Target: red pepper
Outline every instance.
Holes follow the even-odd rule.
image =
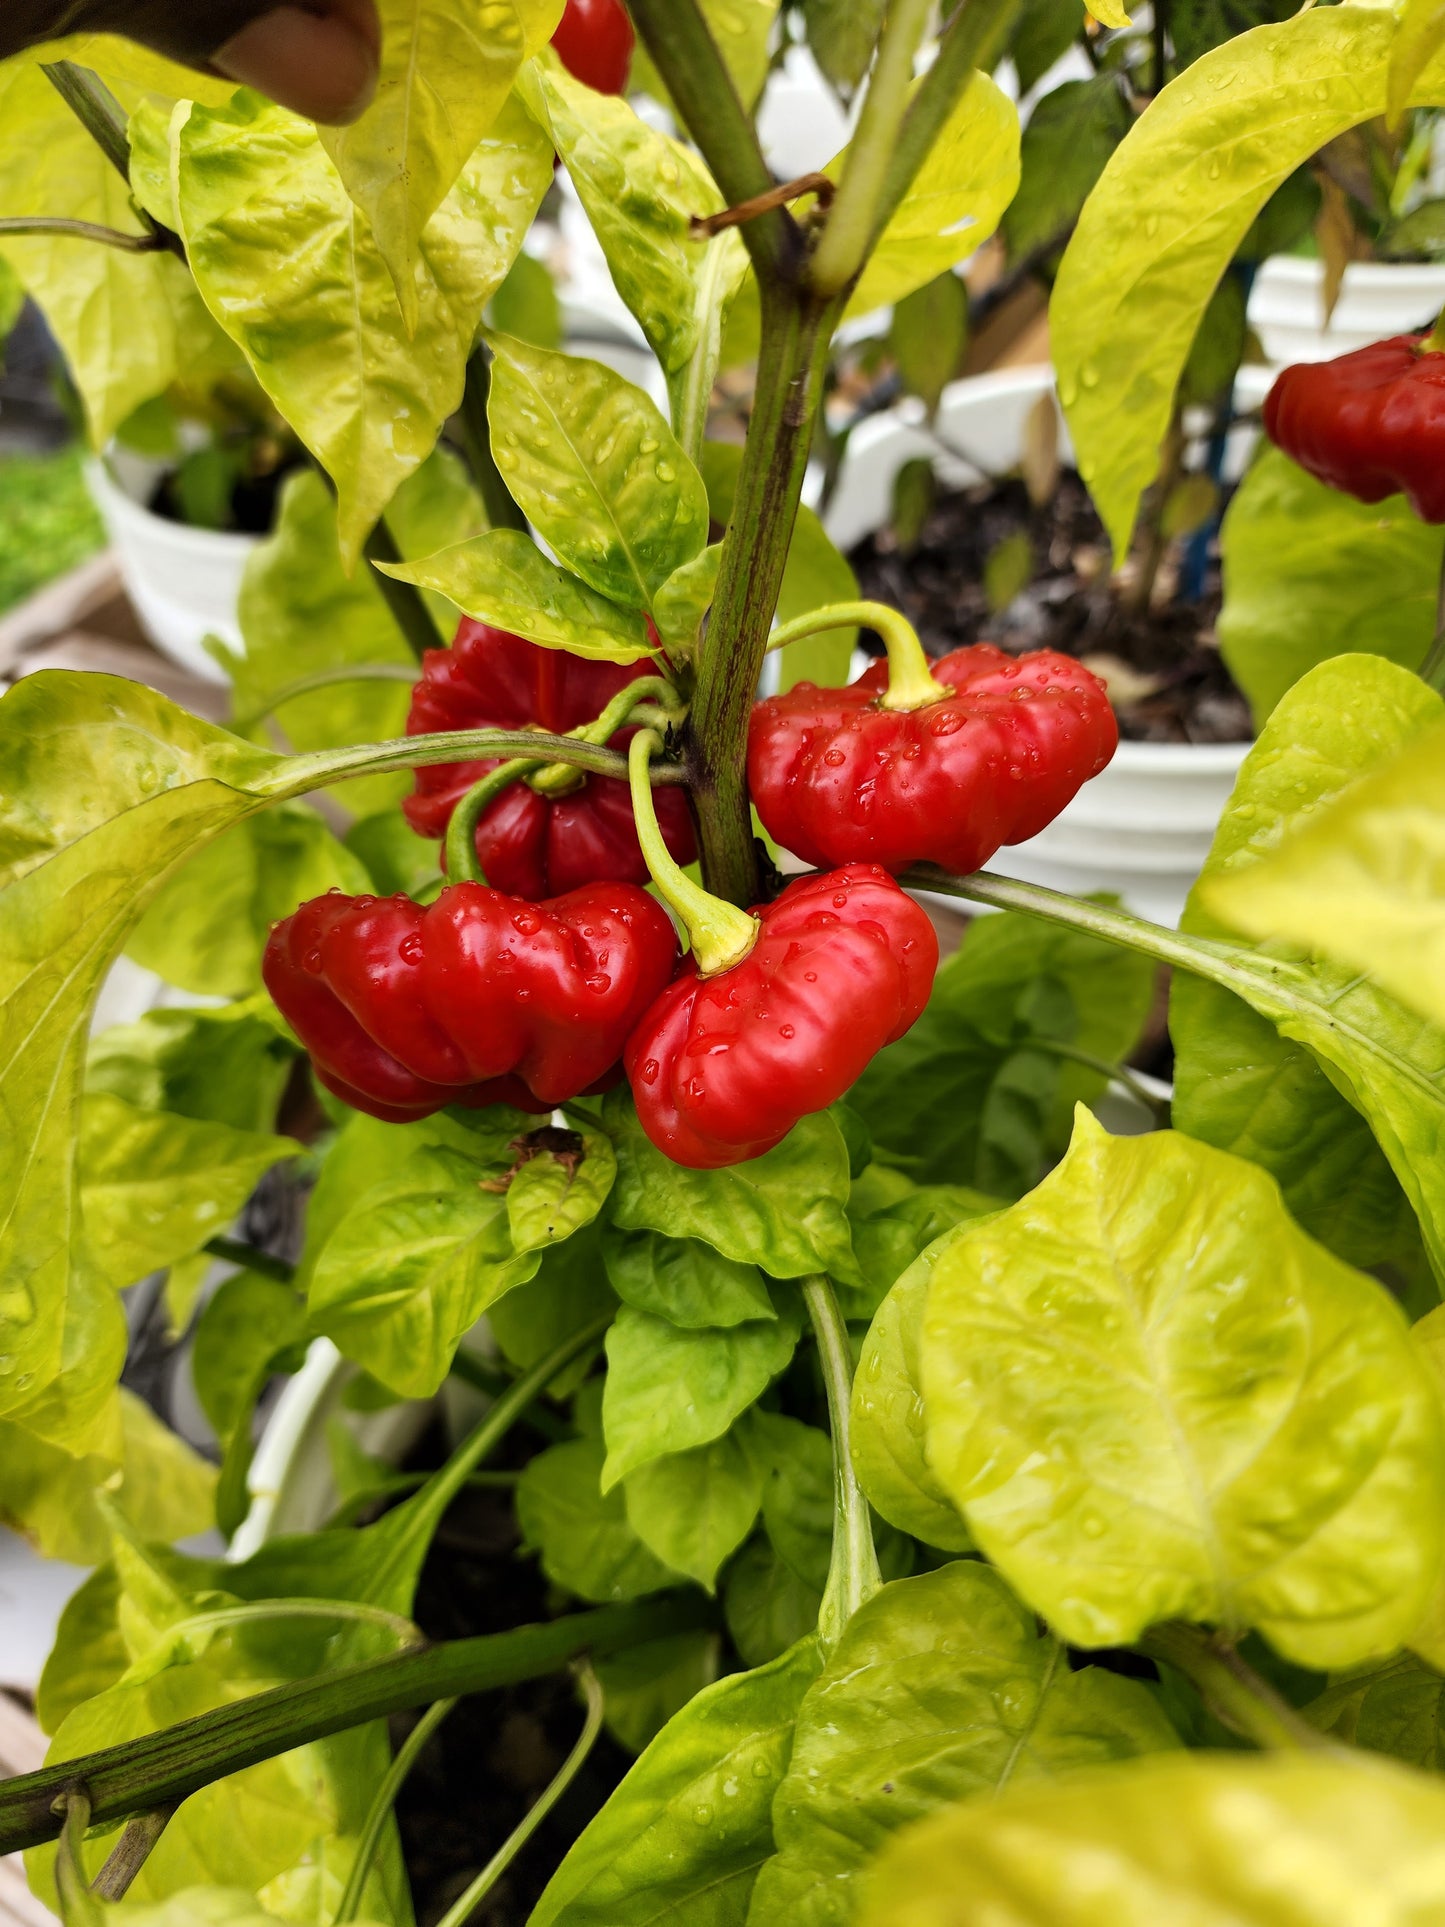
[[[924,911],[876,865],[854,864],[828,875],[800,879],[753,913],[762,928],[744,959],[711,977],[700,977],[692,955],[628,1040],[625,1062],[640,1121],[652,1143],[678,1164],[702,1170],[732,1165],[763,1154],[779,1143],[802,1117],[825,1108],[848,1091],[877,1052],[909,1030],[928,1001],[938,961],[937,937]]]
[[[1394,336],[1329,361],[1291,366],[1279,375],[1264,404],[1264,426],[1271,440],[1315,478],[1366,503],[1375,503],[1403,492],[1418,515],[1428,523],[1445,523],[1445,353],[1426,348],[1427,335]]]
[[[523,901],[473,882],[447,887],[429,908],[405,898],[344,897],[339,891],[306,903],[272,930],[262,965],[267,989],[307,1050],[322,1084],[354,1107],[391,1122],[420,1117],[455,1103],[473,1108],[504,1101],[538,1113],[615,1081],[627,1037],[671,978],[679,950],[672,922],[652,896],[630,884],[595,884],[543,904]]]
[[[413,735],[480,727],[529,728],[564,734],[596,718],[628,683],[658,668],[649,657],[625,665],[586,660],[540,646],[465,618],[450,649],[427,651],[411,705],[406,732]],[[575,790],[561,796],[542,795],[520,780],[505,791],[482,816],[476,836],[477,857],[490,885],[516,896],[539,900],[600,880],[645,884],[649,876],[636,835],[627,783],[607,777],[586,776]],[[407,820],[420,835],[442,839],[458,801],[503,758],[418,769],[414,794],[402,804]],[[657,806],[668,848],[684,864],[696,854],[691,816],[681,789],[660,794]],[[624,748],[635,731],[624,729],[612,738],[612,747]]]
[[[551,40],[566,69],[577,79],[602,94],[621,95],[626,89],[635,42],[634,30],[624,7],[616,0],[568,0],[563,17]]]
[[[753,802],[773,839],[803,860],[824,867],[855,860],[874,862],[895,873],[917,861],[931,861],[959,875],[977,870],[1003,845],[1026,841],[1054,819],[1086,781],[1105,767],[1118,743],[1117,725],[1102,683],[1074,659],[1048,650],[1014,658],[990,644],[957,649],[927,667],[944,694],[922,687],[908,707],[888,707],[889,668],[880,662],[844,690],[820,689],[807,683],[755,705],[750,728],[748,768]]]

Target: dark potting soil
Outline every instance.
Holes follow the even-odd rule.
[[[898,607],[910,618],[933,655],[984,640],[1017,654],[1049,646],[1081,659],[1107,682],[1124,739],[1143,742],[1202,744],[1252,740],[1254,732],[1248,706],[1226,670],[1213,629],[1221,598],[1217,538],[1210,537],[1200,599],[1188,602],[1173,594],[1175,559],[1168,556],[1160,572],[1158,593],[1148,614],[1131,615],[1110,583],[1109,545],[1078,474],[1065,470],[1050,502],[1034,507],[1022,481],[989,482],[964,490],[940,490],[914,549],[904,554],[889,530],[862,542],[849,556],[864,596]],[[992,611],[984,587],[986,564],[1004,542],[1023,533],[1029,541],[1035,566],[1026,587],[1004,608]],[[881,655],[881,639],[865,634],[864,646]]]
[[[228,532],[264,536],[274,528],[281,489],[290,475],[305,464],[302,457],[259,477],[243,477],[232,487]],[[184,525],[187,521],[177,499],[173,476],[167,474],[158,482],[147,505],[153,514]]]
[[[396,1805],[418,1927],[434,1927],[535,1803],[576,1743],[584,1720],[581,1697],[566,1673],[461,1700],[424,1748]],[[427,1636],[440,1640],[507,1631],[578,1607],[553,1595],[534,1557],[521,1553],[510,1492],[475,1489],[464,1492],[449,1510],[424,1566],[413,1616]],[[633,1758],[604,1730],[574,1783],[472,1917],[474,1927],[524,1927],[547,1882],[573,1842],[620,1782]],[[518,1468],[538,1443],[523,1426],[488,1463],[488,1469]],[[441,1464],[449,1448],[435,1427],[407,1463],[417,1470]],[[392,1720],[393,1746],[399,1746],[416,1721],[411,1713]]]

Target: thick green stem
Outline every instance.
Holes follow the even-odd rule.
[[[467,363],[464,395],[459,417],[468,464],[479,490],[490,527],[527,533],[529,528],[526,516],[513,497],[495,459],[491,444],[488,408],[490,389],[490,353],[484,346],[478,346]]]
[[[802,1280],[802,1290],[817,1341],[828,1401],[834,1460],[834,1525],[830,1571],[819,1618],[819,1635],[825,1647],[834,1646],[854,1614],[883,1585],[872,1533],[870,1509],[853,1468],[850,1445],[850,1419],[853,1359],[847,1328],[828,1277],[819,1275]]]
[[[63,1825],[56,1803],[76,1790],[86,1793],[95,1824],[176,1803],[216,1780],[300,1746],[415,1706],[545,1676],[585,1653],[607,1655],[708,1622],[706,1602],[694,1594],[575,1614],[549,1623],[397,1653],[257,1694],[155,1733],[0,1784],[0,1856],[55,1840]]]
[[[756,135],[697,0],[633,0],[629,10],[647,51],[668,89],[688,134],[703,156],[728,206],[768,194],[775,184],[763,156]],[[761,282],[773,282],[791,273],[801,258],[802,236],[789,213],[776,207],[740,230]]]
[[[101,1900],[113,1902],[123,1899],[165,1830],[174,1810],[171,1806],[132,1816],[92,1884],[91,1891]]]
[[[1230,1729],[1265,1749],[1331,1751],[1331,1743],[1307,1722],[1241,1659],[1233,1647],[1183,1623],[1171,1622],[1154,1628],[1140,1643],[1143,1653],[1173,1666],[1196,1686],[1209,1710]]]
[[[364,1824],[349,1877],[333,1919],[333,1927],[343,1927],[356,1919],[360,1911],[365,1887],[386,1823],[396,1799],[423,1747],[457,1703],[454,1698],[440,1700],[425,1713],[400,1748],[373,1799]]]
[[[399,579],[374,566],[370,569],[372,580],[380,590],[394,619],[419,662],[429,650],[445,647],[448,640],[438,628],[422,591],[413,584]],[[399,563],[405,561],[383,519],[375,525],[363,547],[368,564]]]
[[[127,252],[146,253],[166,251],[167,242],[158,232],[133,234],[86,221],[64,217],[30,217],[7,217],[0,220],[0,236],[22,236],[30,234],[44,234],[81,239]]]
[[[41,69],[129,187],[130,151],[127,114],[121,104],[97,74],[69,60],[49,64],[43,63]]]
[[[856,133],[847,150],[844,173],[809,270],[810,283],[818,293],[828,297],[851,285],[863,266],[879,224],[878,217],[893,155],[909,102],[915,59],[932,15],[932,0],[892,0]]]
[[[793,643],[830,630],[864,626],[874,629],[884,639],[889,667],[888,688],[879,700],[881,708],[901,712],[922,708],[946,697],[951,691],[933,678],[928,657],[911,622],[899,611],[885,604],[867,600],[830,605],[780,626],[770,636],[767,647],[770,653]]]
[[[323,751],[287,758],[281,767],[253,783],[252,792],[265,801],[283,800],[356,777],[438,764],[513,757],[520,751],[542,763],[561,762],[598,774],[627,781],[627,758],[608,748],[544,732],[503,729],[479,729],[429,733],[341,751]],[[654,766],[651,779],[655,785],[685,784],[686,772],[674,763]]]
[[[693,882],[671,856],[659,826],[649,778],[650,759],[661,746],[661,739],[653,729],[638,730],[629,747],[629,768],[635,825],[644,858],[658,891],[687,930],[700,976],[711,977],[742,961],[755,945],[760,927],[756,919],[735,906],[713,896]]]
[[[583,1666],[581,1674],[587,1709],[583,1729],[571,1753],[541,1796],[456,1903],[439,1922],[437,1927],[463,1927],[567,1790],[589,1756],[601,1731],[604,1709],[603,1691],[592,1667]]]
[[[689,768],[704,877],[710,890],[740,906],[757,902],[761,890],[745,780],[748,724],[785,569],[813,435],[831,339],[843,302],[817,304],[788,290],[764,288],[762,342],[757,393],[706,638],[700,653],[689,737]]]

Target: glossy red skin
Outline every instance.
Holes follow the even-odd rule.
[[[927,1004],[938,963],[937,937],[927,916],[884,871],[873,865],[854,864],[825,876],[799,879],[770,904],[755,910],[763,929],[749,957],[726,972],[701,980],[691,959],[651,1008],[628,1042],[625,1063],[640,1120],[651,1142],[675,1162],[694,1169],[720,1168],[760,1156],[778,1144],[802,1117],[828,1107],[848,1090],[880,1049],[904,1035]]]
[[[1288,367],[1278,378],[1264,404],[1264,426],[1271,440],[1316,479],[1369,504],[1403,492],[1418,515],[1428,523],[1445,523],[1445,353],[1423,351],[1424,334],[1399,336],[1375,343],[1332,360]]]
[[[627,1037],[671,978],[679,951],[671,920],[652,897],[630,884],[597,884],[539,905],[467,881],[447,889],[427,908],[407,898],[346,897],[337,891],[304,904],[272,931],[263,960],[264,981],[278,1007],[311,1055],[317,1075],[327,1088],[357,1108],[391,1122],[420,1117],[455,1103],[473,1108],[503,1101],[540,1114],[571,1098],[615,1082]]]
[[[427,651],[406,724],[409,736],[472,728],[542,729],[560,735],[594,719],[626,684],[659,669],[650,657],[623,664],[590,661],[540,646],[465,618],[450,649]],[[650,879],[635,830],[627,782],[590,775],[580,788],[561,798],[544,797],[520,781],[507,789],[481,818],[476,837],[477,856],[489,884],[512,895],[540,902],[598,880],[646,884]],[[415,791],[402,805],[409,824],[422,836],[442,839],[459,799],[503,759],[422,767],[415,772]],[[696,854],[691,816],[681,789],[657,790],[657,813],[669,850],[680,863],[689,864]],[[635,731],[627,729],[611,738],[611,747],[624,751]]]
[[[892,713],[878,704],[889,683],[886,663],[879,662],[844,690],[824,690],[807,683],[754,705],[749,734],[749,778],[754,805],[772,838],[799,858],[823,868],[864,860],[896,873],[914,862],[931,861],[959,875],[977,871],[1002,845],[1025,841],[1053,820],[1087,780],[1105,767],[1118,744],[1117,724],[1101,681],[1070,657],[1046,650],[1015,658],[987,643],[956,650],[931,665],[934,678],[957,692],[919,710]]]
[[[619,95],[626,91],[635,43],[634,27],[619,0],[568,0],[562,19],[551,41],[566,69],[577,79],[602,94]]]

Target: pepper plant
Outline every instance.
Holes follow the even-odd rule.
[[[99,443],[205,341],[237,354],[312,457],[252,575],[231,730],[120,679],[53,671],[26,678],[1,702],[0,1507],[47,1549],[96,1566],[67,1611],[39,1692],[51,1763],[0,1789],[0,1840],[71,1923],[410,1920],[392,1806],[455,1699],[579,1667],[579,1740],[551,1787],[445,1917],[471,1918],[608,1727],[637,1760],[549,1876],[535,1923],[776,1923],[1413,1922],[1439,1915],[1445,1464],[1439,855],[1445,713],[1428,680],[1382,654],[1323,652],[1272,708],[1179,931],[973,868],[1046,822],[1109,757],[1115,732],[1097,684],[1067,660],[968,649],[932,665],[896,612],[856,602],[790,609],[820,535],[799,510],[829,353],[848,312],[907,298],[984,240],[1018,183],[1017,121],[987,72],[1011,28],[1008,0],[961,0],[935,39],[924,0],[877,11],[856,139],[820,177],[772,182],[728,61],[755,65],[761,0],[632,0],[632,21],[684,134],[668,138],[557,62],[558,0],[387,0],[383,86],[364,120],[338,133],[99,40],[8,64],[5,248],[64,342]],[[1445,101],[1435,1],[1322,9],[1215,45],[1140,114],[1088,200],[1054,289],[1054,342],[1080,468],[1122,553],[1166,436],[1180,372],[1219,278],[1265,200],[1326,140],[1398,103]],[[257,1401],[318,1334],[352,1361],[365,1402],[430,1398],[453,1375],[489,1393],[475,1428],[419,1487],[342,1444],[346,1516],[223,1561],[174,1549],[210,1515],[241,1525]],[[502,329],[496,309],[557,154],[666,377],[668,412],[606,367]],[[516,1528],[557,1597],[552,1618],[431,1644],[412,1621],[420,1569],[449,1505],[503,1451],[516,1471]],[[194,1322],[194,1377],[225,1454],[217,1480],[121,1386],[124,1290],[161,1271],[181,1326],[214,1256],[235,1266]],[[846,693],[799,686],[754,706],[765,656],[866,622],[890,656]],[[753,284],[762,316],[755,396],[740,454],[706,439],[727,310]],[[101,983],[123,951],[210,1001],[88,1035]],[[246,1197],[273,1170],[309,1194],[299,1253],[232,1235]],[[1127,1070],[1163,964],[1172,967],[1173,1099]],[[987,909],[948,963],[908,886]],[[1113,1135],[1093,1112],[1110,1083],[1135,1088],[1141,1135]],[[420,1715],[393,1759],[384,1716]]]

